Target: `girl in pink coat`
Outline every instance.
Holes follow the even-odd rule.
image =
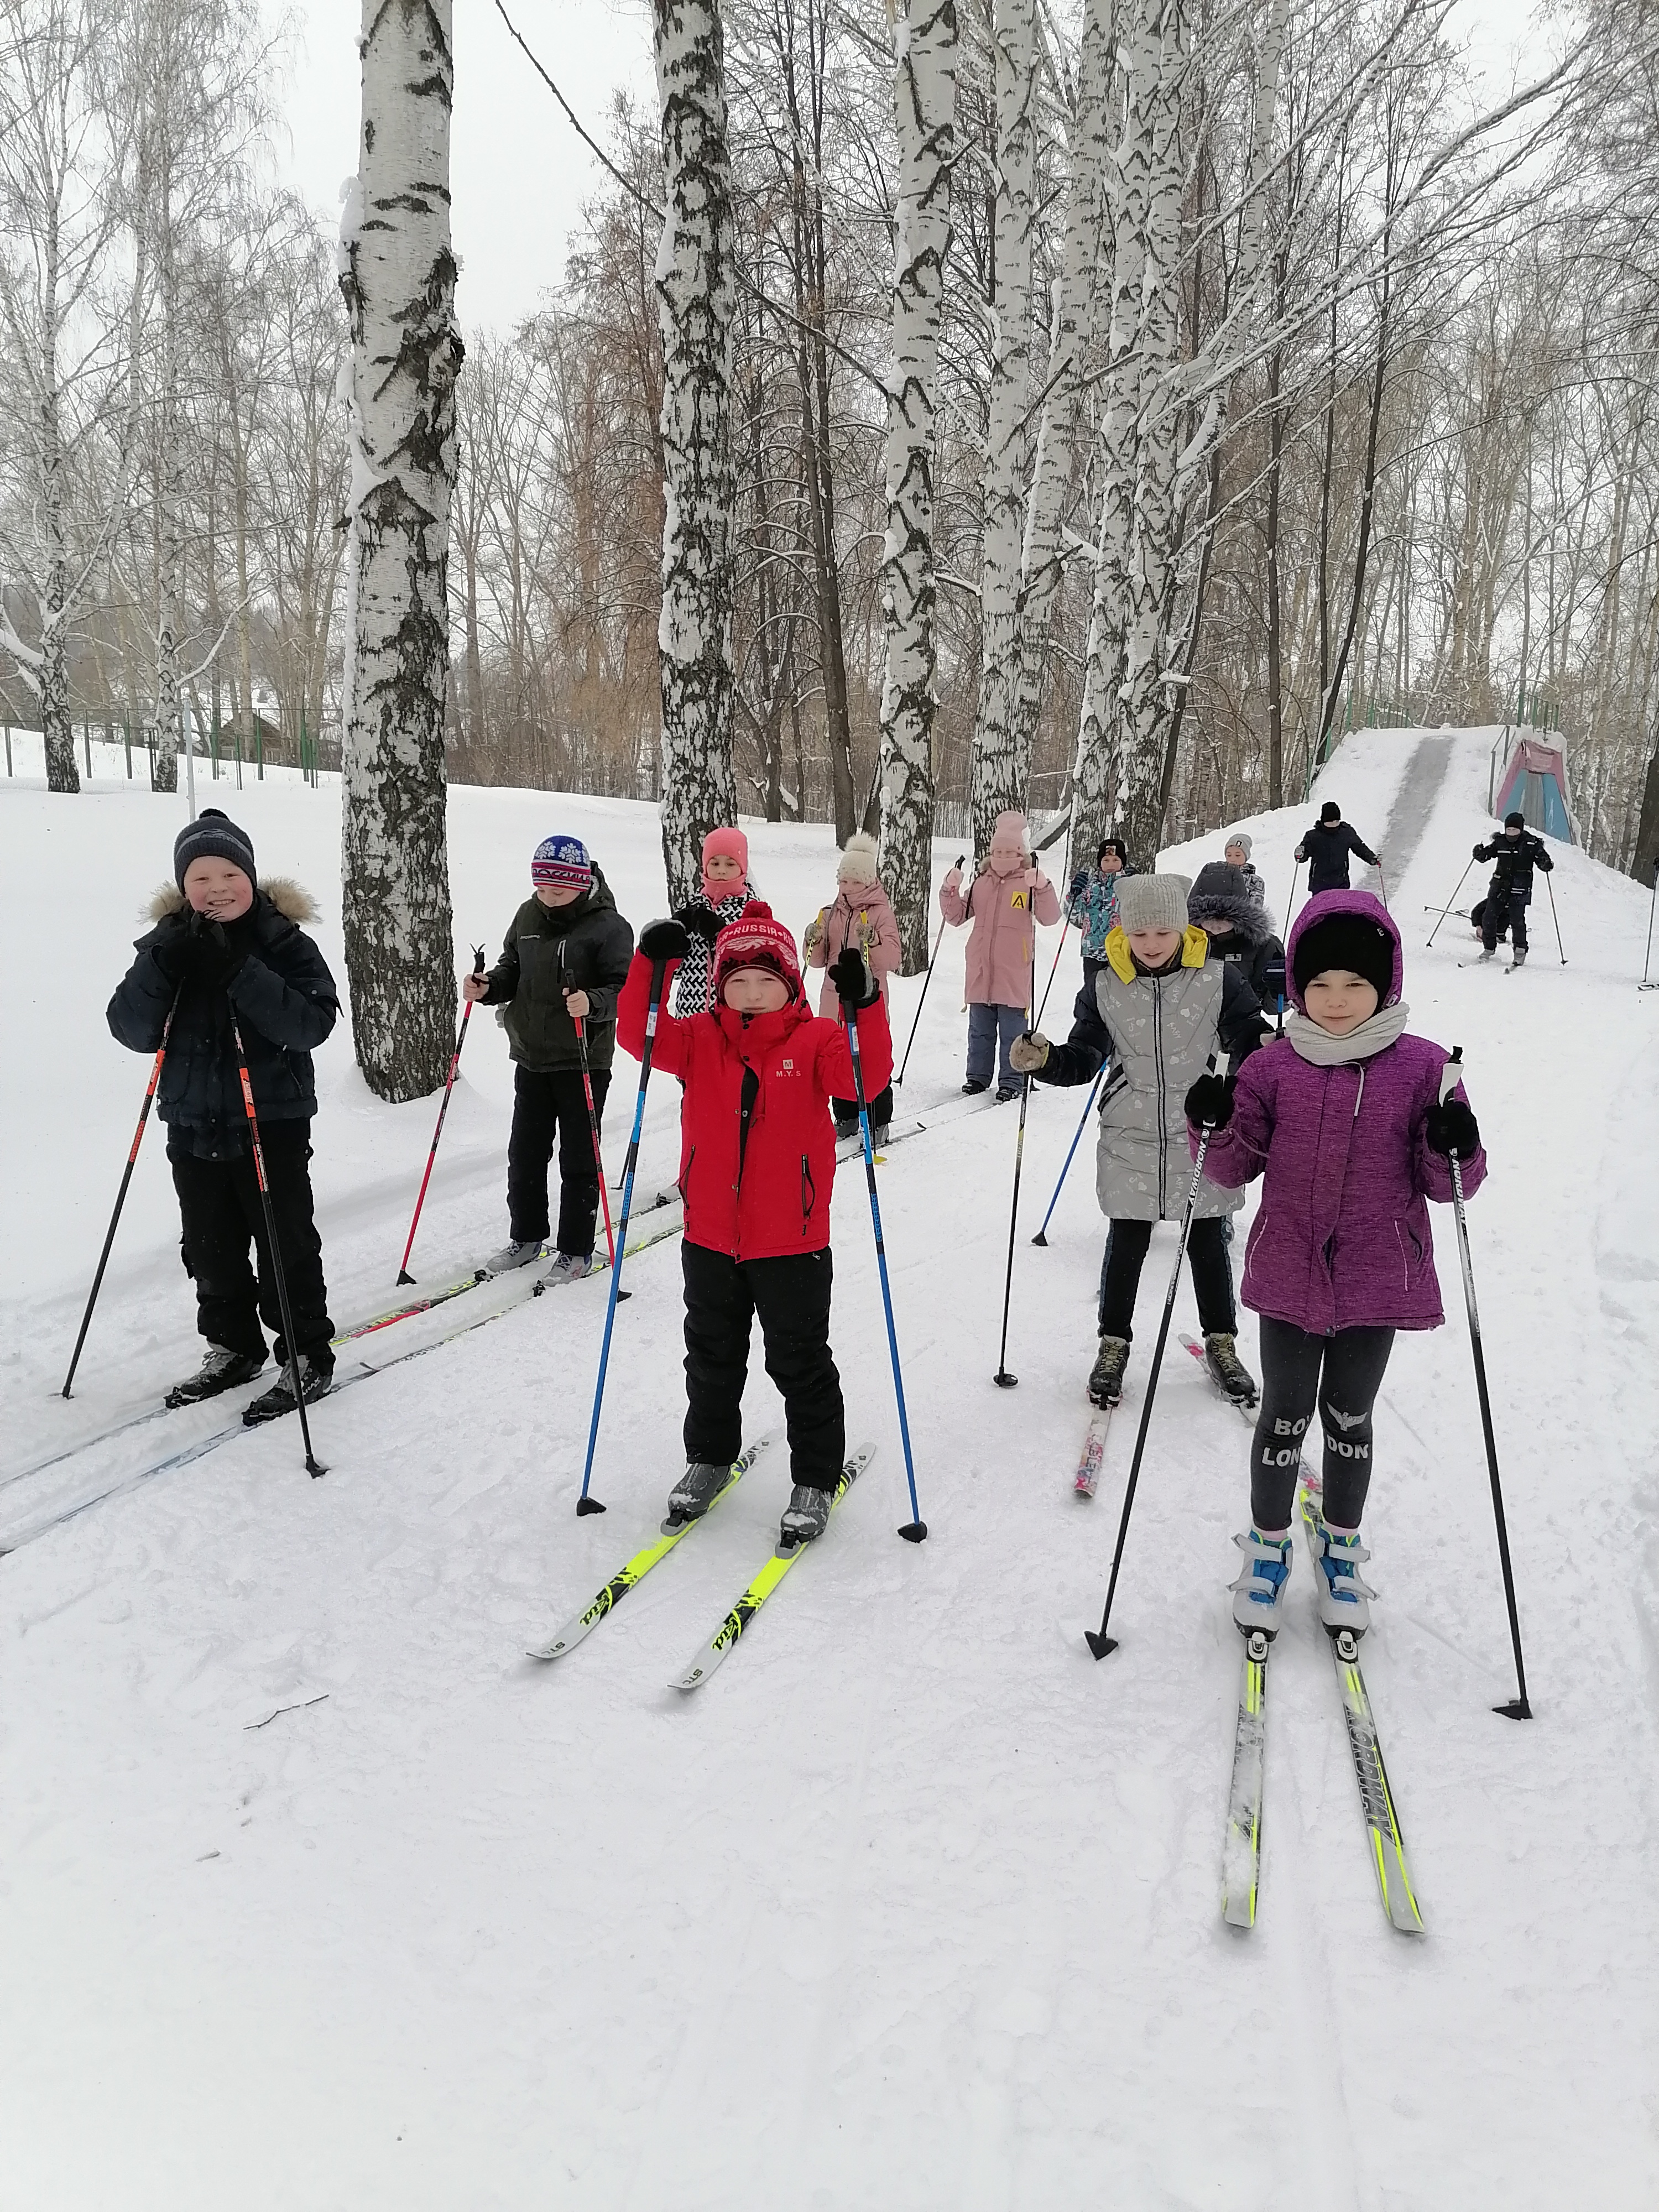
[[[878,876],[875,839],[863,832],[851,836],[837,863],[837,898],[809,924],[804,939],[809,967],[829,970],[847,946],[862,951],[886,1004],[889,976],[902,966],[902,945],[896,918]],[[886,1139],[893,1104],[890,1083],[867,1102],[873,1142],[878,1150]],[[831,1101],[838,1140],[851,1136],[858,1128],[857,1100],[836,1098]],[[835,985],[826,973],[818,1005],[819,1017],[839,1019],[839,1001]]]
[[[1275,1633],[1291,1559],[1291,1528],[1304,1437],[1317,1403],[1323,1434],[1323,1490],[1316,1530],[1320,1620],[1332,1634],[1364,1632],[1370,1595],[1354,1571],[1370,1557],[1358,1535],[1371,1469],[1372,1411],[1397,1329],[1428,1329],[1443,1322],[1426,1200],[1451,1201],[1450,1153],[1459,1155],[1466,1196],[1480,1189],[1486,1170],[1477,1125],[1460,1084],[1440,1103],[1444,1048],[1407,1032],[1400,938],[1388,911],[1370,894],[1348,890],[1315,896],[1291,930],[1286,965],[1293,1012],[1284,1034],[1245,1060],[1236,1079],[1200,1076],[1184,1100],[1194,1153],[1199,1125],[1212,1125],[1204,1175],[1233,1188],[1264,1176],[1262,1201],[1247,1246],[1240,1295],[1261,1316],[1261,1403],[1252,1448],[1251,1530],[1237,1539],[1246,1561],[1234,1588],[1234,1618],[1243,1632]]]
[[[1027,849],[1025,818],[1017,811],[1004,811],[996,819],[989,854],[965,895],[957,870],[952,867],[941,887],[939,903],[945,920],[954,927],[973,919],[966,959],[966,994],[969,1023],[965,1093],[983,1092],[997,1073],[999,1102],[1013,1098],[1019,1091],[1019,1079],[1010,1057],[1012,1046],[1024,1029],[1034,999],[1035,921],[1051,927],[1060,920],[1060,899],[1049,879],[1036,867]]]

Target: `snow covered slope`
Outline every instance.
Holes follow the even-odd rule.
[[[1369,1534],[1382,1596],[1364,1655],[1429,1931],[1419,1942],[1387,1928],[1365,1855],[1344,1733],[1301,1561],[1273,1662],[1261,1921],[1247,1936],[1218,1909],[1237,1644],[1224,1589],[1243,1524],[1247,1432],[1179,1355],[1167,1368],[1114,1613],[1121,1648],[1097,1665],[1080,1632],[1097,1619],[1172,1231],[1146,1266],[1131,1395],[1097,1497],[1079,1504],[1069,1480],[1084,1422],[1101,1231],[1085,1145],[1043,1249],[1030,1245],[1083,1105],[1038,1090],[1029,1118],[1008,1362],[1022,1379],[994,1384],[1015,1109],[984,1109],[897,1147],[880,1188],[928,1541],[898,1540],[908,1517],[867,1207],[856,1169],[836,1196],[836,1343],[852,1428],[877,1462],[716,1679],[684,1701],[663,1688],[767,1553],[785,1492],[779,1453],[555,1669],[521,1657],[654,1528],[680,1448],[678,1268],[672,1242],[632,1262],[594,1484],[609,1511],[577,1520],[605,1279],[525,1306],[317,1410],[325,1480],[307,1480],[280,1424],[97,1505],[0,1562],[0,2202],[8,2212],[1646,2212],[1659,2197],[1654,1989],[1659,994],[1638,996],[1647,897],[1637,886],[1554,848],[1569,966],[1535,907],[1532,964],[1469,971],[1462,923],[1428,951],[1484,816],[1488,738],[1371,732],[1350,739],[1325,790],[1381,853],[1406,926],[1413,1026],[1461,1044],[1492,1160],[1471,1209],[1536,1720],[1516,1727],[1488,1709],[1513,1687],[1454,1241],[1438,1219],[1444,1331],[1401,1341],[1384,1389]],[[56,1398],[146,1071],[106,1037],[102,1014],[183,803],[101,787],[81,801],[0,785],[0,881],[13,958],[0,975],[0,1543],[44,1507],[106,1486],[155,1455],[129,1435],[39,1476],[9,1480],[195,1364],[162,1146],[152,1131],[75,1400]],[[320,1054],[317,1172],[335,1312],[388,1304],[434,1109],[374,1102],[356,1076],[345,1029]],[[589,838],[635,922],[664,903],[650,811],[623,802],[458,790],[451,805],[459,957],[509,919],[532,848],[560,826]],[[504,1230],[505,1039],[477,1020],[413,1264],[424,1285],[445,1281]],[[307,880],[337,963],[337,797],[326,779],[225,795],[268,871]],[[798,929],[834,887],[824,830],[751,826],[761,889]],[[952,1093],[961,1075],[963,933],[948,932],[909,1072],[909,1103]],[[1281,910],[1306,808],[1249,824]],[[642,1185],[672,1178],[672,1086],[653,1090]],[[619,1164],[631,1088],[622,1074],[607,1141]],[[777,1419],[757,1357],[748,1425]],[[1068,940],[1047,1027],[1079,981]],[[1220,854],[1218,836],[1165,859],[1186,868]]]

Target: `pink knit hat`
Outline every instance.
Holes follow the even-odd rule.
[[[702,865],[704,895],[712,905],[747,890],[748,844],[745,834],[735,827],[718,827],[706,835],[702,846]],[[709,861],[716,857],[736,860],[743,873],[738,881],[711,884],[708,872]]]

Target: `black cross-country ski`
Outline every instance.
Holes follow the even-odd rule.
[[[702,1646],[687,1668],[667,1686],[687,1692],[700,1687],[723,1661],[757,1613],[803,1553],[812,1547],[811,1544],[780,1545],[741,1594],[708,1643]],[[873,1456],[876,1446],[866,1443],[845,1462],[830,1504],[832,1514]]]
[[[658,1538],[635,1553],[600,1589],[587,1606],[548,1642],[526,1648],[529,1658],[550,1662],[562,1656],[580,1644],[602,1619],[708,1515],[753,1466],[774,1438],[769,1435],[745,1449],[731,1468],[727,1479],[703,1515],[690,1519],[664,1521]]]
[[[1266,1667],[1270,1639],[1258,1628],[1246,1638],[1224,1849],[1223,1911],[1227,1923],[1247,1929],[1255,1924],[1258,1892],[1264,1773],[1266,1701]]]
[[[1078,1463],[1073,1483],[1074,1495],[1092,1498],[1096,1493],[1103,1467],[1107,1438],[1115,1407],[1110,1406],[1096,1411],[1090,1422]]]
[[[1347,1735],[1382,1904],[1394,1928],[1404,1933],[1423,1933],[1423,1923],[1413,1892],[1404,1843],[1386,1771],[1381,1742],[1358,1662],[1357,1638],[1346,1628],[1329,1639]],[[1301,1498],[1302,1516],[1316,1573],[1313,1491],[1304,1485]]]

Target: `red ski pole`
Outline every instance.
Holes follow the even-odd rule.
[[[411,1285],[416,1279],[406,1270],[458,1070],[467,1028],[474,1001],[465,1000],[441,1108],[397,1281],[399,1285]],[[484,966],[483,946],[475,946],[473,975],[483,974]]]
[[[61,1395],[66,1400],[70,1397],[72,1384],[100,1287],[151,1108],[156,1093],[180,994],[177,988],[166,1017],[161,1042],[155,1056],[123,1176]]]

